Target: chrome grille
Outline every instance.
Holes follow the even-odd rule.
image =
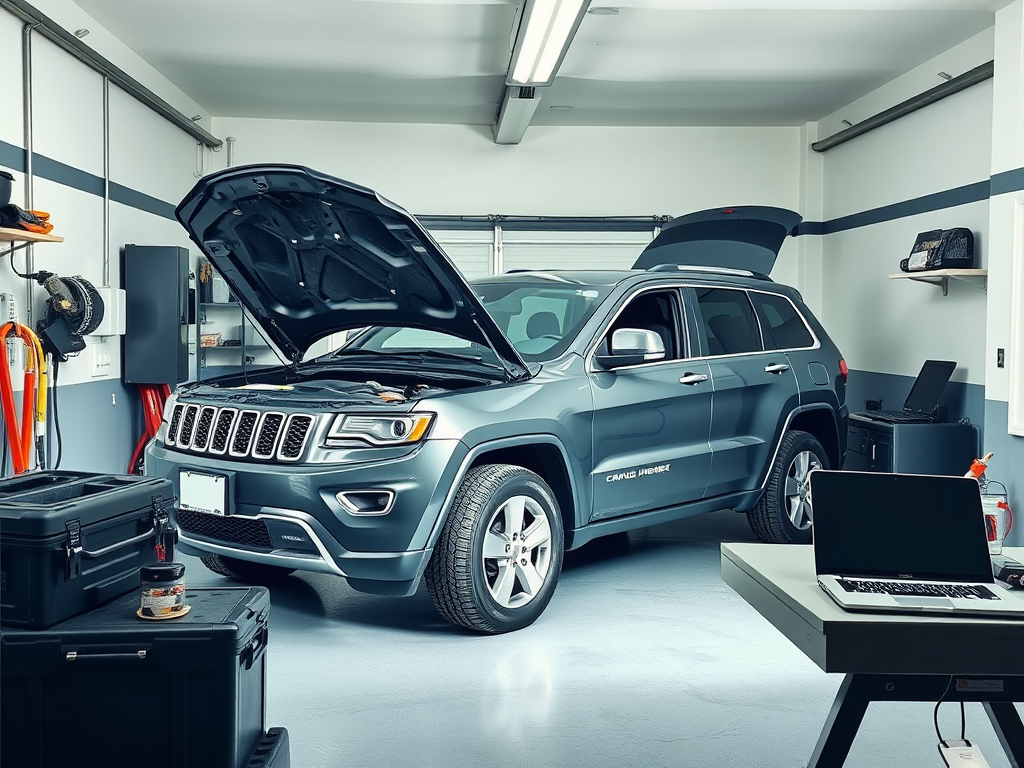
[[[194,430],[199,410],[199,406],[193,405],[189,405],[185,407],[177,443],[180,447],[188,447],[191,443],[194,434]]]
[[[167,431],[166,446],[190,452],[239,459],[276,460],[286,462],[295,462],[300,460],[316,423],[316,417],[309,414],[288,414],[272,411],[242,410],[232,407],[224,407],[175,404]]]
[[[230,456],[241,457],[248,455],[251,445],[252,439],[259,417],[259,412],[248,410],[239,412],[229,452]]]
[[[192,450],[199,451],[207,451],[212,423],[217,412],[216,408],[209,406],[204,406],[200,410],[191,447]]]
[[[223,408],[219,413],[216,420],[212,438],[209,449],[209,452],[216,455],[222,455],[226,452],[233,422],[237,413],[237,409],[231,408]]]
[[[257,437],[252,452],[253,458],[266,459],[273,458],[277,446],[278,436],[285,419],[284,413],[270,412],[264,414],[261,419]]]
[[[302,414],[294,414],[289,417],[279,449],[278,458],[282,460],[296,460],[301,456],[313,422],[313,417]]]
[[[181,421],[181,417],[184,409],[184,405],[176,404],[173,410],[171,419],[167,433],[167,443],[173,445],[175,441]]]

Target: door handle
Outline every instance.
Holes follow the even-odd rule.
[[[685,373],[679,380],[680,383],[686,385],[695,385],[708,380],[708,375],[695,373]]]
[[[778,363],[780,364],[770,364],[764,367],[765,372],[770,373],[777,374],[782,373],[789,370],[790,365]]]

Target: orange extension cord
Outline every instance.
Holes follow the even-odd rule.
[[[5,356],[7,339],[11,335],[22,340],[27,349],[23,383],[21,424],[19,425],[16,410],[13,385],[6,361],[0,364],[0,399],[11,452],[14,474],[22,474],[30,469],[33,443],[39,447],[38,463],[42,466],[43,459],[42,442],[45,431],[47,380],[47,361],[38,338],[34,332],[26,326],[10,322],[0,326],[0,350]]]

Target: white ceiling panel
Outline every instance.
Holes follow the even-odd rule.
[[[552,87],[540,90],[542,102],[532,122],[551,125],[793,125],[820,118],[993,25],[995,11],[1010,0],[593,0],[592,5],[618,8],[615,15],[586,15]],[[140,1],[136,0],[75,0],[84,9],[214,115],[383,122],[493,124],[502,95],[517,15],[516,0],[229,0]]]

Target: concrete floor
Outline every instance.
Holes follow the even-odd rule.
[[[474,768],[671,766],[685,768],[795,768],[805,765],[842,679],[822,672],[719,579],[719,542],[754,540],[743,515],[721,512],[593,543],[568,556],[556,594],[543,616],[526,630],[495,637],[471,635],[441,620],[424,590],[405,600],[354,593],[342,579],[312,574],[288,577],[272,588],[267,725],[288,727],[293,768],[356,766],[363,768]],[[846,765],[850,768],[934,768],[939,765],[930,704],[872,704]],[[980,746],[992,768],[1008,766],[980,704],[967,705],[967,737]],[[182,556],[189,586],[223,585],[224,581],[190,557]],[[957,706],[945,704],[939,719],[950,739],[960,724]]]

